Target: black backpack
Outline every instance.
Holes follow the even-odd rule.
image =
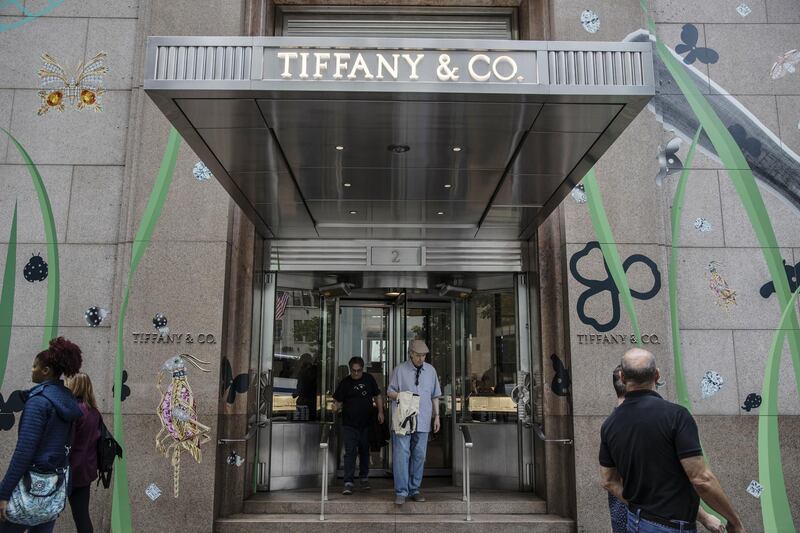
[[[98,484],[102,481],[104,488],[109,488],[111,480],[114,460],[118,457],[122,458],[123,454],[123,450],[106,427],[101,417],[100,424],[100,437],[97,443],[97,456]]]

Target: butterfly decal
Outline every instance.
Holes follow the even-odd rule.
[[[568,369],[556,354],[551,354],[550,357],[554,372],[553,378],[551,382],[551,389],[553,393],[559,396],[567,396],[571,391],[571,380]]]
[[[228,393],[226,401],[230,404],[234,404],[237,394],[242,394],[248,392],[250,377],[248,373],[243,373],[234,377],[232,367],[228,358],[223,356],[221,373],[220,394],[221,398],[227,390]]]
[[[740,147],[743,150],[756,158],[760,157],[762,150],[762,146],[760,141],[754,138],[748,137],[744,128],[738,124],[734,124],[728,128],[729,132]]]
[[[664,146],[660,146],[658,157],[659,167],[659,171],[655,179],[658,186],[662,186],[664,179],[669,175],[679,172],[683,169],[683,162],[676,156],[682,140],[678,137],[674,137]]]
[[[24,406],[24,391],[16,390],[11,393],[6,401],[1,394],[0,395],[0,430],[7,431],[13,427],[16,419],[15,414],[21,412]]]
[[[695,61],[699,61],[704,64],[715,64],[719,59],[719,55],[714,49],[703,47],[698,47],[699,33],[696,26],[690,24],[686,24],[682,27],[681,38],[682,42],[675,47],[675,52],[680,55],[686,54],[682,61],[688,65],[694,64]]]
[[[106,52],[100,52],[87,63],[80,62],[74,73],[68,73],[53,57],[46,53],[42,54],[43,67],[38,72],[40,79],[40,90],[38,94],[42,99],[42,104],[37,113],[41,116],[51,109],[65,111],[65,100],[69,99],[70,104],[76,104],[78,111],[87,108],[97,111],[102,111],[99,98],[104,93],[102,76],[109,71],[105,63]]]
[[[122,377],[122,388],[121,401],[125,401],[126,398],[130,396],[131,390],[128,385],[125,384],[128,378],[128,374],[126,370],[123,370]],[[114,387],[112,384],[112,397],[114,393]]]
[[[792,49],[779,56],[775,63],[773,65],[770,70],[770,77],[774,80],[780,79],[790,73],[794,73],[798,64],[800,64],[800,52],[796,49]]]

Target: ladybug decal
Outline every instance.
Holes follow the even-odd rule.
[[[166,316],[161,313],[157,313],[153,318],[153,324],[154,328],[158,330],[161,335],[169,335],[169,328],[167,327],[168,321]]]
[[[36,254],[31,256],[31,258],[24,268],[23,273],[25,279],[30,282],[44,281],[48,275],[48,265],[40,255]]]
[[[88,326],[93,327],[99,326],[109,313],[109,311],[105,309],[96,306],[92,306],[85,311],[84,316],[86,322]]]

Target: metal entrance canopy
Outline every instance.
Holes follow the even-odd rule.
[[[623,43],[264,37],[149,37],[144,89],[265,237],[284,239],[527,239],[622,132],[655,93],[650,43]]]

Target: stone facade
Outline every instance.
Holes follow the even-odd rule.
[[[268,33],[271,3],[212,0],[173,1],[159,0],[66,1],[29,23],[0,33],[0,123],[26,147],[41,172],[52,205],[61,264],[60,333],[80,344],[106,421],[110,426],[117,314],[127,278],[132,243],[157,174],[170,125],[141,89],[144,38],[149,35],[232,35]],[[197,182],[191,175],[196,156],[183,144],[162,216],[133,282],[124,336],[129,394],[123,405],[134,532],[173,530],[211,531],[214,516],[240,512],[247,470],[226,465],[223,458],[232,448],[215,446],[216,437],[244,435],[247,409],[243,399],[231,405],[219,401],[219,363],[225,355],[239,374],[248,368],[255,243],[253,228],[215,181]],[[759,501],[744,491],[750,480],[758,479],[757,442],[758,408],[746,413],[741,407],[748,393],[760,393],[767,354],[780,313],[775,294],[764,299],[759,289],[770,280],[759,245],[725,167],[707,152],[698,152],[690,171],[681,227],[678,286],[684,370],[709,461],[751,531],[762,531]],[[585,317],[604,323],[611,318],[611,292],[599,292],[578,314],[578,297],[587,289],[570,271],[569,260],[596,239],[586,206],[568,197],[538,234],[546,429],[553,436],[574,436],[575,448],[546,446],[546,489],[549,512],[576,517],[579,531],[606,531],[605,495],[596,482],[599,426],[615,404],[609,376],[625,347],[593,343],[578,335],[598,334]],[[735,98],[789,150],[800,152],[798,73],[773,81],[768,71],[779,55],[797,46],[800,10],[795,0],[746,0],[751,12],[743,18],[732,1],[651,0],[658,36],[672,50],[680,41],[684,23],[698,28],[698,44],[719,52],[718,62],[694,66]],[[679,174],[670,174],[660,188],[655,182],[658,149],[673,137],[648,107],[596,165],[598,180],[622,260],[638,253],[655,262],[661,287],[651,299],[633,301],[643,332],[659,336],[654,350],[666,380],[664,396],[675,399],[667,278],[670,249],[670,208]],[[47,248],[37,197],[23,160],[5,136],[0,136],[0,271],[4,266],[14,201],[19,207],[15,310],[3,396],[29,385],[29,365],[42,343],[47,283],[27,283],[20,273],[31,256]],[[173,333],[213,333],[218,342],[181,347],[211,364],[209,374],[190,371],[200,420],[213,428],[200,465],[183,455],[180,499],[173,499],[170,460],[155,453],[154,438],[157,432],[155,374],[172,351],[159,344],[134,343],[133,332],[151,332],[154,313],[165,313]],[[520,10],[523,35],[558,40],[617,41],[646,26],[638,0],[523,1]],[[39,55],[46,51],[70,67],[102,50],[108,53],[103,112],[68,110],[37,116]],[[783,353],[779,405],[783,464],[790,504],[800,510],[800,405],[788,346]],[[797,210],[779,192],[760,187],[787,265],[800,263]],[[572,395],[558,398],[547,390],[552,377],[551,354],[560,356],[572,373]],[[736,295],[736,304],[723,309],[709,286],[708,264],[713,260]],[[110,530],[110,491],[97,487],[91,495],[96,530]],[[606,279],[599,250],[591,250],[576,266],[584,278]],[[647,292],[655,282],[655,274],[640,261],[628,270],[632,289]],[[708,399],[700,395],[700,379],[706,370],[721,372],[726,384]],[[87,328],[82,313],[95,304],[113,312],[99,328]],[[600,16],[600,31],[591,35],[581,27],[580,14],[589,7]],[[11,455],[16,427],[0,435],[0,465]],[[654,110],[679,98],[674,85],[661,85]],[[17,19],[15,4],[0,2],[0,27]],[[622,305],[618,323],[609,333],[631,335],[631,324]],[[512,2],[397,2],[434,5],[517,5]],[[155,482],[164,494],[154,502],[146,497],[145,487]],[[699,216],[709,221],[713,231],[699,233],[693,223]],[[55,529],[72,532],[72,523],[66,515]],[[684,162],[690,139],[684,138],[677,155]],[[26,8],[34,10],[45,1],[26,0]]]
[[[681,220],[677,275],[680,337],[686,383],[709,463],[750,531],[763,531],[760,501],[744,491],[751,480],[758,480],[758,408],[747,412],[742,407],[749,393],[761,394],[767,356],[781,312],[775,293],[765,299],[759,290],[771,279],[756,236],[725,166],[706,150],[698,150],[689,172]],[[597,179],[622,261],[638,253],[656,263],[661,288],[651,299],[633,299],[642,334],[658,335],[659,345],[651,345],[666,382],[661,394],[676,402],[667,276],[671,249],[671,209],[680,173],[669,174],[660,188],[654,178],[660,170],[656,155],[676,135],[683,139],[676,156],[685,162],[693,132],[674,131],[661,123],[654,111],[686,103],[675,86],[657,79],[657,97],[596,165]],[[798,92],[797,78],[770,79],[770,68],[779,56],[794,46],[800,9],[796,3],[770,0],[748,3],[750,14],[739,15],[736,2],[651,1],[657,36],[673,51],[680,42],[685,23],[698,28],[698,45],[716,50],[720,60],[707,66],[697,61],[694,66],[740,103],[754,118],[741,124],[753,137],[761,124],[778,138],[781,149],[800,151],[798,130],[799,110],[789,104]],[[610,374],[630,342],[631,323],[620,301],[618,324],[601,332],[588,323],[592,318],[605,325],[612,317],[611,292],[601,291],[580,306],[584,319],[578,314],[580,295],[592,289],[579,281],[567,267],[557,264],[555,274],[543,267],[542,285],[566,276],[568,300],[568,354],[572,376],[571,411],[574,431],[578,531],[602,531],[596,520],[607,515],[605,492],[596,484],[600,425],[616,404]],[[646,26],[638,0],[588,3],[568,1],[555,2],[551,24],[551,40],[619,40]],[[575,256],[596,238],[586,204],[579,204],[568,196],[546,225],[563,225],[562,236],[540,230],[540,239],[551,249],[558,242],[563,263],[576,259],[578,273],[586,279],[607,280],[599,249]],[[778,407],[783,469],[791,509],[800,509],[798,394],[788,343],[782,357]],[[797,209],[781,193],[761,183],[759,187],[776,234],[782,257],[790,267],[797,263]],[[708,264],[716,260],[720,274],[735,292],[736,304],[720,305],[712,288]],[[639,260],[627,272],[632,290],[647,292],[655,285],[654,273]],[[707,370],[721,373],[725,383],[719,392],[705,399],[701,393],[700,381]],[[588,34],[578,21],[581,10],[591,7],[601,18],[600,32]],[[612,345],[602,334],[625,334],[628,345]],[[697,218],[707,219],[712,231],[700,231],[694,227]],[[775,157],[792,157],[796,175],[798,157],[781,150]],[[545,388],[552,373],[545,373]]]

